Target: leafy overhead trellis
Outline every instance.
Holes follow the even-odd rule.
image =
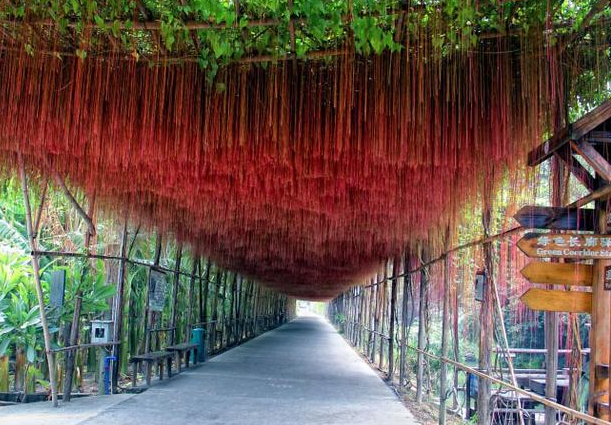
[[[609,45],[605,3],[480,2],[465,6],[456,2],[408,3],[361,1],[228,1],[175,2],[11,1],[1,2],[0,111],[0,150],[8,169],[19,152],[43,176],[55,170],[96,198],[103,209],[124,214],[127,209],[144,223],[172,232],[221,264],[297,296],[326,299],[371,273],[382,261],[428,239],[432,247],[440,244],[442,232],[459,222],[459,210],[477,199],[489,202],[495,186],[509,170],[516,170],[543,134],[564,123],[570,103],[585,104],[608,89]]]

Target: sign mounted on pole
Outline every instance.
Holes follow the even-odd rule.
[[[582,209],[557,207],[524,206],[513,216],[520,225],[526,228],[533,228],[559,230],[569,230],[594,231],[594,209]]]
[[[521,271],[522,275],[529,281],[533,283],[557,285],[582,286],[592,286],[592,265],[573,263],[557,263],[533,261],[525,266]]]
[[[535,258],[555,258],[594,259],[611,260],[611,235],[558,234],[536,233],[528,233],[516,244],[528,257]]]
[[[592,307],[592,294],[588,292],[564,291],[550,290],[531,288],[520,297],[521,301],[532,310],[553,311],[558,312],[581,313],[591,313]]]
[[[150,294],[149,297],[149,306],[151,311],[156,311],[158,312],[163,311],[164,305],[170,289],[166,277],[165,273],[152,269],[150,270],[149,285]]]

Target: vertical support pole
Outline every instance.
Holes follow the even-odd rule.
[[[443,264],[443,306],[442,319],[441,354],[442,360],[440,364],[440,398],[438,423],[441,425],[445,425],[446,421],[446,413],[447,385],[447,365],[443,359],[448,358],[448,334],[450,325],[449,316],[450,280],[449,282],[449,257],[445,253]]]
[[[548,400],[556,401],[557,393],[558,348],[558,313],[551,311],[546,311],[544,314],[544,332],[546,353],[545,358],[546,376],[545,395]],[[552,189],[551,204],[554,206],[561,206],[563,196],[563,175],[562,164],[556,155],[552,160]],[[556,425],[556,411],[553,407],[545,406],[545,425]],[[553,285],[549,285],[549,289],[553,289]],[[559,261],[552,258],[552,262]]]
[[[55,361],[51,346],[51,336],[45,311],[44,296],[41,285],[38,255],[33,252],[37,250],[37,246],[33,227],[31,207],[29,197],[26,172],[24,160],[20,152],[18,155],[23,199],[25,208],[26,225],[30,246],[32,251],[31,259],[37,296],[45,346],[45,350],[49,372],[49,378],[51,390],[51,396],[54,408],[58,406]]]
[[[177,329],[177,306],[179,293],[180,283],[180,271],[182,256],[182,251],[183,249],[182,242],[179,242],[177,248],[177,253],[174,273],[173,278],[172,306],[171,313],[171,320],[170,341],[170,345],[174,345],[176,341]]]
[[[426,269],[422,267],[420,276],[419,311],[418,336],[417,371],[416,379],[417,381],[416,396],[416,402],[420,404],[423,400],[424,384],[424,356],[423,351],[425,347],[425,325],[426,315],[427,279]],[[423,249],[421,258],[422,264],[426,263],[426,255]]]
[[[215,287],[213,299],[212,312],[212,321],[210,331],[211,351],[216,351],[217,340],[216,336],[216,332],[218,325],[218,299],[220,294],[220,290],[225,273],[217,268],[215,279]]]
[[[399,387],[403,388],[406,376],[406,359],[407,339],[408,313],[409,291],[411,275],[408,273],[409,265],[409,254],[406,253],[403,260],[404,262],[403,268],[404,274],[403,281],[402,298],[401,302],[402,306],[401,317],[401,341],[400,352],[399,375]]]
[[[388,373],[388,380],[392,383],[394,379],[394,352],[395,330],[396,309],[397,287],[397,280],[400,273],[401,261],[401,257],[394,257],[393,263],[391,289],[390,315],[389,338],[388,356],[389,360]]]
[[[492,303],[492,291],[488,279],[485,279],[483,291],[483,296],[480,307],[479,356],[478,366],[480,371],[486,374],[490,374],[491,364],[491,357],[493,338]],[[489,405],[491,394],[491,384],[489,380],[478,376],[477,409],[478,415],[477,420],[478,425],[489,425],[490,413]],[[483,246],[485,261],[486,277],[492,276],[492,258],[491,253],[492,247],[491,242],[486,242]],[[485,238],[489,235],[490,227],[490,208],[485,208],[482,218]]]
[[[376,324],[375,317],[377,309],[377,297],[376,299],[377,284],[376,286],[377,274],[376,277],[371,279],[370,288],[370,300],[369,307],[370,305],[369,326],[368,351],[370,350],[370,359],[373,363],[375,356],[376,336],[375,332],[376,330]]]
[[[380,320],[379,325],[380,333],[379,362],[379,369],[383,371],[384,359],[384,347],[385,339],[384,333],[388,307],[387,303],[388,295],[387,297],[388,287],[388,262],[386,262],[384,266],[383,283],[379,287],[379,295],[381,295],[380,302],[381,309],[380,314]]]
[[[193,258],[193,263],[191,273],[190,282],[188,290],[187,300],[188,304],[188,309],[187,318],[185,322],[185,332],[186,330],[185,338],[188,342],[190,339],[190,335],[192,327],[193,322],[194,296],[196,275],[198,267],[200,261],[198,256],[197,258]]]
[[[147,282],[147,297],[145,309],[145,316],[144,320],[145,326],[145,336],[144,353],[150,352],[151,346],[151,336],[152,338],[151,330],[153,325],[155,321],[155,312],[150,310],[150,267],[149,269],[149,278]],[[156,236],[155,252],[155,256],[153,262],[154,266],[158,266],[160,264],[162,245],[162,235],[158,232]]]
[[[126,213],[122,234],[120,253],[121,258],[118,272],[117,295],[115,299],[114,318],[113,325],[114,329],[113,333],[114,339],[120,343],[112,347],[113,356],[116,358],[112,372],[112,393],[116,392],[121,360],[121,352],[123,341],[123,319],[124,303],[125,283],[127,259],[128,217]]]
[[[200,322],[203,324],[208,321],[208,301],[209,297],[210,275],[211,263],[209,259],[207,261],[205,274],[201,279],[201,269],[199,270],[200,276]],[[201,287],[202,283],[204,285],[203,306],[201,304]],[[206,332],[208,332],[210,328],[206,327]]]
[[[594,260],[593,265],[592,306],[590,340],[591,351],[590,356],[590,378],[588,411],[595,416],[609,421],[609,410],[601,408],[603,403],[609,403],[609,379],[597,365],[608,364],[611,355],[610,344],[611,325],[610,302],[610,292],[604,290],[604,276],[605,268],[611,264],[608,260]],[[601,234],[607,234],[607,200],[600,200],[595,202],[596,220],[595,232]],[[602,185],[602,179],[596,178],[597,186]]]

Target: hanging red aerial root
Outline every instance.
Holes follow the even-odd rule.
[[[539,142],[546,108],[550,101],[549,68],[531,57],[544,49],[534,41],[526,53],[475,52],[450,54],[442,58],[424,37],[413,37],[403,52],[365,58],[346,56],[327,61],[271,64],[267,67],[234,65],[221,69],[214,84],[209,85],[196,64],[149,66],[122,58],[91,59],[61,58],[5,50],[0,53],[0,149],[9,168],[15,151],[23,152],[30,166],[45,174],[47,161],[73,185],[97,196],[97,203],[107,212],[123,213],[126,205],[142,223],[173,234],[216,262],[300,298],[327,298],[372,275],[382,262],[423,240],[442,240],[438,230],[456,226],[460,209],[475,201],[484,181],[499,182],[504,172],[522,166],[527,152]]]

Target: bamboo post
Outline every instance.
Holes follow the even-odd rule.
[[[186,338],[187,342],[190,338],[190,335],[193,322],[193,311],[195,284],[197,268],[199,263],[199,258],[193,258],[193,262],[190,281],[187,298],[188,306],[187,320],[185,324]]]
[[[490,276],[492,275],[491,262],[486,261],[486,277],[483,292],[483,296],[480,307],[479,354],[478,369],[485,374],[489,374],[491,367],[491,355],[493,339],[493,327],[491,303],[492,299],[492,295],[491,286],[488,281]],[[477,410],[478,416],[477,420],[478,425],[488,425],[490,417],[490,408],[489,404],[491,395],[491,385],[489,380],[479,377],[478,379]],[[490,209],[488,208],[483,213],[482,222],[483,220],[484,234],[488,237],[490,228]],[[484,252],[491,252],[491,242],[485,242],[483,246]],[[491,259],[491,254],[485,254],[485,259]]]
[[[442,327],[441,356],[444,358],[448,357],[448,333],[450,324],[449,319],[449,301],[450,293],[449,270],[449,258],[446,254],[443,264],[443,298]],[[441,425],[445,425],[446,421],[446,410],[447,388],[447,366],[445,362],[441,362],[440,367],[440,398],[438,423]]]
[[[417,373],[416,378],[417,382],[416,395],[416,402],[420,404],[423,400],[424,384],[424,357],[423,352],[425,345],[425,341],[426,337],[425,333],[426,307],[427,277],[426,268],[422,267],[420,275],[419,308],[418,338],[417,369]],[[426,264],[426,255],[423,249],[422,254],[421,263]]]
[[[374,304],[375,298],[376,286],[373,286],[374,280],[372,277],[371,281],[369,303],[368,302],[369,308],[368,326],[369,330],[368,335],[367,354],[370,358],[372,362],[374,357],[376,340],[374,330],[375,332],[375,315],[376,305]],[[371,353],[371,355],[368,354]]]
[[[144,353],[150,352],[151,346],[151,331],[152,327],[155,322],[155,312],[150,310],[150,273],[151,269],[149,267],[149,279],[147,283],[147,294],[145,310],[145,316],[144,320],[145,326],[145,334]],[[158,266],[160,264],[162,245],[162,235],[159,233],[157,233],[156,238],[155,250],[155,254],[153,262],[154,266]]]
[[[208,259],[206,266],[206,270],[203,278],[200,277],[200,283],[204,284],[203,307],[201,304],[202,303],[201,298],[201,284],[200,286],[200,322],[204,323],[208,321],[208,301],[209,295],[210,277],[210,273],[211,263]],[[199,271],[201,277],[201,268]],[[206,332],[209,332],[209,329],[206,329]]]
[[[388,278],[388,265],[389,264],[385,263],[384,268],[384,279],[382,283],[379,288],[381,290],[378,295],[381,295],[380,303],[381,307],[380,312],[380,318],[379,325],[380,333],[379,362],[379,369],[383,371],[384,361],[384,347],[385,339],[384,334],[388,308],[387,303],[388,296],[387,294],[388,290],[387,286]]]
[[[114,363],[112,385],[112,393],[116,392],[117,387],[121,361],[121,354],[123,339],[123,320],[124,302],[125,286],[127,255],[128,221],[127,215],[126,216],[122,232],[121,251],[121,258],[118,272],[117,293],[114,311],[114,320],[113,324],[114,330],[113,334],[115,341],[119,341],[119,344],[112,347],[112,352],[116,359]]]
[[[388,376],[388,380],[392,383],[394,379],[394,351],[395,329],[396,308],[397,288],[397,277],[400,273],[401,259],[396,257],[393,261],[391,289],[390,315],[389,336],[388,359],[389,357]]]
[[[32,252],[31,259],[37,296],[45,346],[45,350],[49,372],[49,379],[51,390],[51,396],[54,408],[58,406],[56,379],[55,359],[52,350],[51,336],[47,320],[45,309],[44,296],[40,279],[40,272],[38,256]],[[30,246],[33,252],[37,250],[37,246],[33,227],[31,207],[29,197],[27,179],[25,168],[25,163],[22,155],[19,152],[18,157],[20,168],[20,172],[22,191],[25,209],[26,225]]]
[[[218,300],[220,293],[220,289],[225,273],[217,269],[215,279],[215,286],[213,298],[212,313],[212,322],[210,327],[210,331],[211,351],[216,351],[217,338],[216,337],[216,332],[218,325]]]
[[[401,302],[402,306],[401,319],[401,342],[400,351],[399,374],[399,386],[402,388],[404,384],[406,376],[406,359],[407,337],[407,330],[408,322],[407,318],[408,314],[409,290],[411,274],[406,273],[403,277],[403,283],[402,298]],[[406,253],[404,260],[404,265],[403,270],[407,272],[409,265],[408,260],[410,255]]]
[[[182,242],[179,242],[177,248],[177,252],[174,275],[173,278],[172,304],[171,315],[171,321],[170,340],[169,344],[172,345],[176,342],[176,337],[177,331],[176,327],[177,323],[177,306],[179,293],[180,281],[180,271],[182,256]]]

